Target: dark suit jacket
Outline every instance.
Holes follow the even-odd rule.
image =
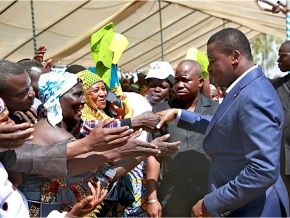
[[[208,190],[208,175],[210,162],[209,158],[205,153],[202,147],[204,138],[204,135],[192,131],[188,131],[177,127],[175,122],[169,122],[167,130],[162,134],[170,133],[169,141],[180,141],[180,150],[174,155],[162,158],[161,169],[158,191],[158,198],[162,205],[163,209],[162,214],[166,217],[171,216],[178,217],[176,216],[190,217],[192,206],[206,194]],[[219,105],[219,104],[201,95],[196,106],[195,111],[202,114],[214,114]],[[168,102],[164,102],[153,108],[153,112],[160,111],[171,108],[184,108],[183,103],[176,98]],[[153,137],[157,137],[156,132]]]
[[[276,217],[289,214],[288,199],[287,191],[280,175],[279,159],[280,157],[280,142],[282,135],[282,129],[284,122],[282,106],[276,92],[273,87],[265,76],[260,67],[253,69],[234,86],[229,92],[212,118],[202,116],[196,113],[191,113],[187,111],[182,111],[178,126],[202,132],[202,128],[205,133],[204,148],[206,152],[211,158],[211,163],[209,175],[209,185],[211,193],[207,194],[204,198],[204,202],[207,209],[211,216],[231,216],[236,217],[240,216],[261,217]]]
[[[285,76],[271,81],[281,101],[284,113],[284,119],[285,119],[283,132],[281,152],[281,174],[289,175],[290,177],[290,73]]]

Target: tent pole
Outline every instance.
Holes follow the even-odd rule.
[[[37,49],[36,37],[35,24],[34,9],[33,4],[33,0],[30,0],[31,12],[32,26],[33,38],[34,54],[36,53]]]
[[[160,39],[161,43],[161,57],[162,61],[164,61],[164,57],[163,42],[163,34],[162,23],[161,8],[161,2],[162,1],[158,0],[159,4],[159,12],[160,28],[160,35],[161,41]]]
[[[286,0],[286,39],[289,40],[290,40],[290,14],[288,10],[290,5],[290,1],[288,0]]]

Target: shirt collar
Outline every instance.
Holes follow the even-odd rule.
[[[258,67],[258,65],[254,65],[254,66],[250,68],[244,73],[239,77],[227,88],[226,93],[229,93],[237,83],[249,73],[249,72]]]

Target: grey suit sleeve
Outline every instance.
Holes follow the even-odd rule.
[[[23,146],[14,150],[10,150],[5,152],[1,155],[1,160],[6,170],[21,172],[28,174],[40,174],[47,177],[52,178],[62,178],[67,176],[67,142],[66,142],[55,145],[40,146],[38,145],[25,143]]]

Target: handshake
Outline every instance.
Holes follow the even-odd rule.
[[[114,120],[106,120],[99,124],[88,136],[88,138],[92,137],[91,142],[95,140],[95,144],[93,145],[91,150],[98,151],[103,151],[115,149],[120,153],[122,157],[151,156],[160,156],[171,155],[175,153],[179,148],[180,141],[174,142],[165,142],[171,136],[168,134],[160,136],[149,142],[142,141],[137,139],[141,134],[143,129],[148,132],[158,131],[156,125],[161,121],[161,117],[153,113],[148,111],[141,114],[132,118],[131,119],[131,129],[127,126],[114,128],[104,128]]]

